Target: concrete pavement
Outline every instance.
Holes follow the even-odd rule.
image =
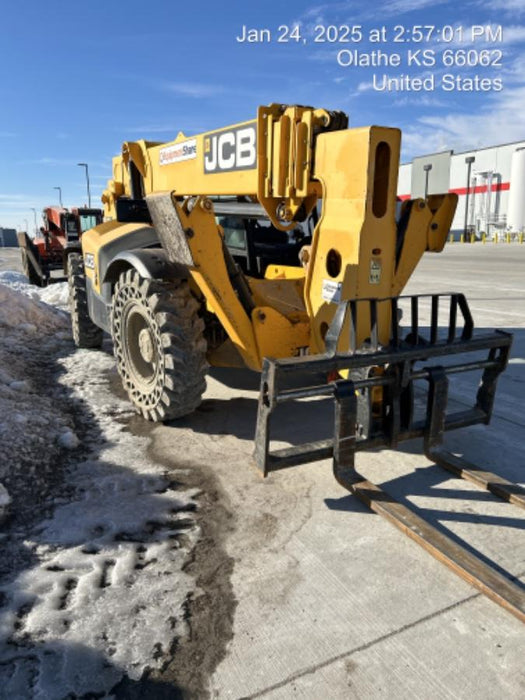
[[[525,626],[455,575],[378,515],[373,514],[335,483],[328,460],[277,473],[262,481],[251,459],[259,377],[248,372],[215,371],[209,381],[203,410],[176,426],[161,426],[153,432],[153,449],[160,454],[179,451],[204,468],[212,465],[236,520],[225,546],[235,562],[232,584],[237,603],[233,626],[233,640],[209,684],[213,698],[313,698],[516,698],[525,696]],[[525,382],[525,245],[452,245],[442,255],[426,255],[406,292],[465,291],[478,327],[509,327],[516,334],[511,363],[499,385],[493,422],[488,428],[477,426],[447,435],[448,447],[512,481],[525,482],[525,415],[522,407]],[[394,452],[387,450],[358,455],[358,470],[435,525],[496,566],[522,580],[525,573],[525,540],[523,511],[452,476],[423,458],[419,444],[411,443]],[[310,405],[290,406],[282,421],[290,421],[292,439],[314,439],[331,430],[331,409]],[[451,397],[461,405],[473,385],[465,378],[451,382]]]

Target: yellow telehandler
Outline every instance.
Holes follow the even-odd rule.
[[[447,453],[441,445],[444,431],[490,421],[497,379],[506,366],[512,338],[502,330],[476,335],[466,299],[460,294],[434,294],[406,297],[400,294],[425,251],[442,251],[454,214],[458,195],[448,193],[398,203],[396,195],[401,135],[397,129],[374,126],[349,130],[345,113],[308,107],[273,104],[258,109],[256,119],[189,137],[181,133],[170,143],[124,142],[121,154],[113,159],[113,174],[103,195],[105,221],[82,235],[82,256],[71,256],[69,268],[70,302],[74,339],[81,348],[101,345],[103,329],[111,334],[119,373],[132,403],[148,420],[161,421],[190,414],[201,402],[207,366],[243,366],[262,372],[254,459],[263,474],[331,456],[338,481],[478,588],[525,621],[525,596],[518,586],[360,476],[353,466],[356,451],[384,446],[393,448],[401,441],[422,436],[428,459],[518,505],[525,505],[525,495],[519,487]],[[271,415],[284,402],[318,396],[332,397],[335,408],[334,438],[271,451]],[[448,376],[463,372],[478,372],[481,378],[474,406],[460,412],[447,412]],[[418,418],[414,412],[414,382],[426,385],[426,415]],[[291,387],[289,377],[303,380]]]

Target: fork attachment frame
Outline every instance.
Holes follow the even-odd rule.
[[[500,330],[475,336],[473,322],[465,297],[461,294],[434,294],[386,299],[352,300],[340,304],[326,335],[326,354],[276,360],[265,358],[263,366],[255,442],[255,461],[265,476],[272,471],[333,456],[337,462],[341,450],[345,453],[383,447],[395,448],[399,442],[419,437],[424,437],[426,454],[432,459],[441,442],[443,432],[490,421],[498,376],[506,368],[513,335]],[[288,401],[316,397],[334,398],[336,406],[336,430],[333,438],[270,451],[271,416],[277,406]],[[380,423],[364,436],[351,435],[352,416],[345,416],[340,398],[350,392],[369,391],[376,387],[383,387],[382,416]],[[448,375],[482,370],[475,404],[467,410],[446,414]],[[403,405],[402,396],[407,396],[416,380],[427,380],[429,386],[426,418],[412,421]],[[385,348],[378,345],[377,308],[380,303],[390,303],[392,324],[391,341]],[[370,340],[360,351],[355,345],[357,318],[359,313],[368,313],[370,318]],[[406,300],[410,308],[409,335],[403,340],[398,324],[398,308],[400,300]],[[422,300],[430,302],[430,327],[422,327],[419,321]],[[444,306],[448,314],[449,323],[444,336],[438,325],[438,310]],[[299,389],[281,388],[294,376],[305,377],[305,386]],[[349,378],[323,384],[323,377],[347,370]],[[337,352],[343,328],[348,329],[348,352]],[[453,362],[460,355],[476,353],[476,359]],[[362,377],[363,371],[372,367],[381,369],[376,375]],[[341,431],[343,423],[348,425],[348,435]]]

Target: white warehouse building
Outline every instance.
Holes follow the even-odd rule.
[[[398,188],[399,199],[423,197],[427,194],[454,192],[458,194],[458,205],[451,229],[457,238],[461,233],[475,233],[478,237],[485,233],[489,238],[501,232],[525,233],[525,141],[511,143],[458,153],[448,151],[414,158],[412,162],[400,165]]]

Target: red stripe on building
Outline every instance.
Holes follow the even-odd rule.
[[[506,182],[504,183],[494,183],[491,188],[491,191],[505,191],[510,189],[510,182]],[[484,193],[488,191],[488,185],[479,185],[481,186],[472,187],[468,189],[469,194],[474,194]],[[459,195],[467,195],[467,188],[455,188],[453,189],[449,189],[449,193],[455,193]]]
[[[506,182],[502,183],[493,183],[491,190],[492,192],[499,191],[506,191],[510,189],[510,182]],[[484,193],[488,191],[488,185],[480,185],[475,187],[470,187],[468,190],[469,195],[473,194],[477,194]],[[459,195],[467,195],[467,188],[452,188],[454,189],[449,189],[449,193],[455,193]],[[404,201],[409,199],[412,197],[408,194],[403,195],[399,195],[397,196],[399,200]]]

